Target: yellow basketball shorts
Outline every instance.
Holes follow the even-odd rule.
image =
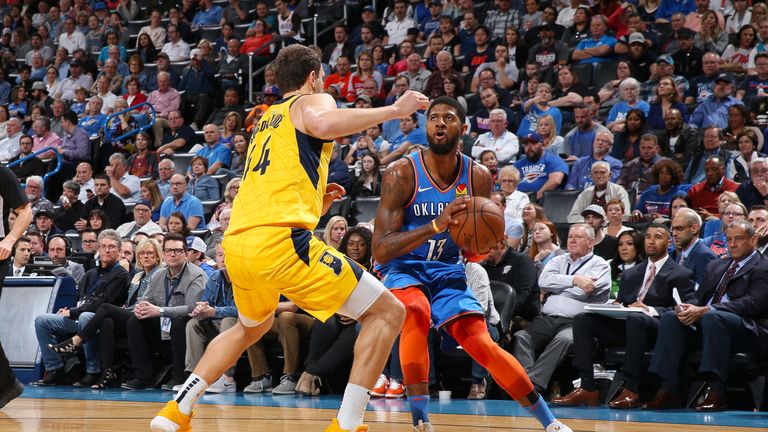
[[[222,244],[225,254],[225,264],[233,286],[234,298],[240,315],[251,321],[262,322],[274,313],[281,295],[291,300],[299,307],[322,321],[327,320],[342,306],[358,284],[364,270],[352,260],[313,236],[310,230],[285,227],[261,227],[232,235],[226,235]]]

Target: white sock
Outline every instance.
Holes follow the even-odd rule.
[[[193,406],[200,396],[204,394],[209,385],[203,378],[195,374],[191,374],[174,398],[178,403],[180,412],[186,415],[189,415]]]
[[[337,417],[341,429],[352,431],[363,422],[364,415],[370,396],[369,390],[361,386],[354,384],[347,384],[345,391]]]

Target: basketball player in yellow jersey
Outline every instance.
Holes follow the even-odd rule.
[[[394,105],[380,108],[338,110],[332,97],[322,92],[323,75],[319,56],[306,46],[292,45],[281,50],[273,64],[284,99],[273,104],[260,120],[250,146],[240,191],[234,202],[230,225],[223,241],[227,267],[239,313],[237,324],[214,339],[193,372],[176,395],[151,422],[151,430],[157,432],[189,431],[193,405],[207,387],[235,362],[246,348],[256,342],[271,328],[279,296],[283,295],[319,319],[324,320],[336,313],[356,319],[362,325],[354,350],[354,363],[339,411],[325,432],[367,431],[368,427],[362,424],[369,393],[384,366],[405,316],[404,307],[380,282],[342,254],[315,238],[311,233],[334,199],[344,194],[344,188],[334,184],[326,185],[329,161],[334,137],[350,135],[388,120],[406,117],[417,110],[428,108],[428,99],[423,95],[409,90]]]

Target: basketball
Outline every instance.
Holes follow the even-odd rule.
[[[484,255],[489,253],[491,248],[503,237],[505,230],[504,217],[500,207],[489,199],[482,197],[473,197],[468,203],[467,208],[454,214],[452,218],[459,223],[451,225],[449,232],[452,239],[464,252],[473,255]]]

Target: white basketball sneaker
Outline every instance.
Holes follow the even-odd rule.
[[[424,423],[424,422],[420,420],[418,424],[419,425],[412,426],[413,430],[413,432],[432,432],[435,430],[434,429],[430,423]]]
[[[573,432],[571,428],[565,425],[558,420],[556,420],[546,427],[545,431],[548,432]]]

